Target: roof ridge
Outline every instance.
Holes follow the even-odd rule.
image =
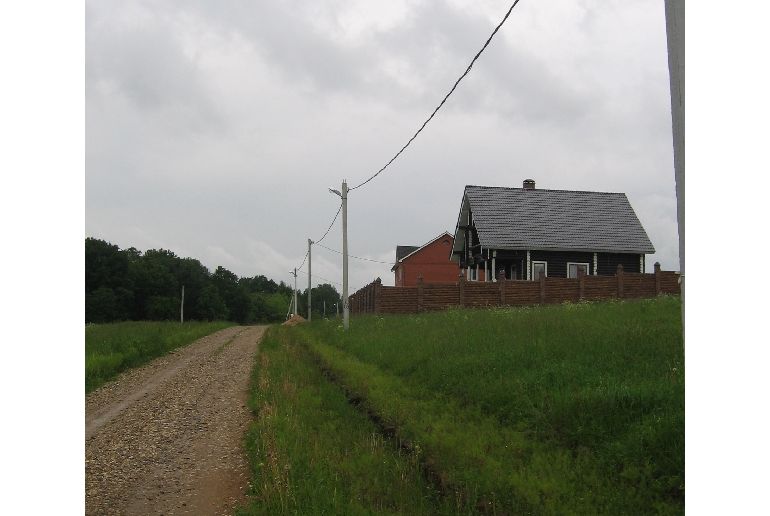
[[[593,193],[615,195],[628,195],[624,192],[607,192],[603,191],[581,190],[552,189],[541,188],[529,189],[518,187],[495,186],[476,185],[465,185],[466,190],[469,187],[479,188],[524,191],[542,191],[559,192],[582,193]]]

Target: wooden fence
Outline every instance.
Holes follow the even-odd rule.
[[[615,276],[593,276],[581,275],[575,279],[542,277],[537,281],[505,280],[501,277],[497,282],[468,282],[461,276],[457,284],[423,284],[420,278],[416,287],[383,287],[379,278],[351,295],[349,299],[351,314],[373,313],[378,314],[402,314],[441,310],[453,307],[482,307],[548,304],[618,298],[648,298],[663,294],[680,294],[679,273],[661,270],[657,262],[653,274],[633,273],[624,273],[623,268],[619,265]]]

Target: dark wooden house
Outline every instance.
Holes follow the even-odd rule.
[[[535,280],[542,274],[548,277],[577,277],[579,269],[589,275],[614,275],[620,263],[626,272],[645,272],[645,254],[655,253],[655,249],[624,193],[615,193],[537,189],[533,180],[524,180],[523,188],[466,186],[455,231],[451,257],[463,269],[467,279],[472,281],[486,278],[493,282],[502,272],[506,279]]]

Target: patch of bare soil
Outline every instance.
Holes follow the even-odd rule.
[[[247,405],[249,377],[258,344],[266,327],[236,327],[222,330],[140,368],[128,372],[86,397],[86,514],[123,514],[127,515],[172,514],[230,514],[236,505],[245,502],[249,478],[248,464],[242,440],[252,417]]]
[[[295,326],[302,323],[306,322],[306,319],[299,315],[293,315],[293,316],[283,323],[283,325],[290,326]]]

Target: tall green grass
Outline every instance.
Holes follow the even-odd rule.
[[[383,438],[371,421],[349,404],[343,393],[323,376],[305,348],[292,343],[290,328],[273,326],[262,340],[252,380],[251,408],[257,416],[248,433],[246,441],[253,474],[250,504],[239,511],[241,515],[264,514],[327,514],[331,515],[384,514],[445,514],[455,512],[454,500],[439,497],[422,475],[417,456],[402,451],[391,442]]]
[[[679,298],[667,297],[649,300],[486,310],[463,310],[408,316],[363,316],[354,319],[347,334],[334,322],[320,322],[295,329],[296,340],[309,343],[311,349],[342,378],[348,388],[365,398],[370,407],[425,449],[450,484],[463,486],[468,496],[500,509],[521,513],[636,514],[683,512],[684,502],[684,370]]]
[[[122,322],[106,324],[87,324],[85,330],[85,386],[88,393],[125,370],[142,365],[159,356],[233,324],[228,322],[187,322],[183,324],[171,322]]]

